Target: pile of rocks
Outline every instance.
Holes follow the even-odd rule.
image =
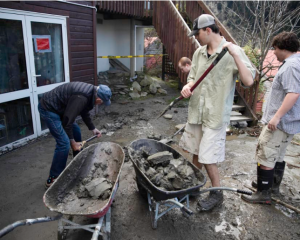
[[[146,96],[149,94],[161,94],[166,95],[167,93],[167,91],[163,89],[159,83],[154,79],[149,76],[145,75],[144,78],[140,82],[138,77],[135,82],[133,82],[131,90],[133,91],[129,93],[129,94],[133,99],[141,97]]]
[[[77,189],[76,194],[78,198],[88,198],[105,200],[108,199],[111,194],[112,186],[113,188],[113,183],[109,180],[107,179],[108,175],[107,170],[106,172],[107,167],[106,163],[99,162],[101,163],[95,163],[87,177],[81,180]]]
[[[195,171],[187,161],[182,157],[174,159],[172,152],[166,151],[160,152],[150,155],[146,148],[141,148],[141,150],[135,152],[131,149],[129,149],[137,165],[140,169],[147,177],[152,183],[161,189],[167,191],[174,191],[184,189],[186,189],[203,183],[202,182],[203,176],[200,171]]]

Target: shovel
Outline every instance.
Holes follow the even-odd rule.
[[[85,144],[90,141],[98,137],[97,136],[96,134],[95,136],[91,137],[88,139],[84,141],[82,141],[81,146],[82,144],[81,149],[82,149]]]
[[[177,135],[179,133],[184,129],[186,125],[185,125],[181,128],[170,137],[163,139],[158,142],[165,144],[166,144],[172,141],[173,137]]]
[[[190,90],[192,92],[202,81],[212,69],[221,59],[226,53],[228,50],[228,48],[224,48],[217,57],[214,61],[209,67],[198,80],[193,86]],[[156,119],[160,118],[163,115],[175,105],[176,103],[184,98],[183,96],[179,96],[165,109],[164,110]]]

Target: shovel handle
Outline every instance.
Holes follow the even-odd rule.
[[[81,145],[82,143],[82,147],[81,147],[82,149],[84,145],[88,142],[98,137],[96,136],[98,135],[94,135],[94,136],[84,141],[82,141]]]

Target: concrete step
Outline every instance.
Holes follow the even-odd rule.
[[[245,106],[241,105],[235,105],[235,103],[232,107],[232,111],[241,111],[245,109]]]

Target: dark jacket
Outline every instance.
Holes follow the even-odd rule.
[[[80,82],[70,82],[57,87],[49,92],[44,93],[40,101],[41,105],[45,110],[53,112],[57,114],[61,117],[62,124],[66,132],[70,139],[73,139],[72,125],[78,115],[80,115],[90,131],[96,128],[95,127],[91,120],[90,116],[89,111],[93,109],[95,102],[96,87],[91,84]]]

